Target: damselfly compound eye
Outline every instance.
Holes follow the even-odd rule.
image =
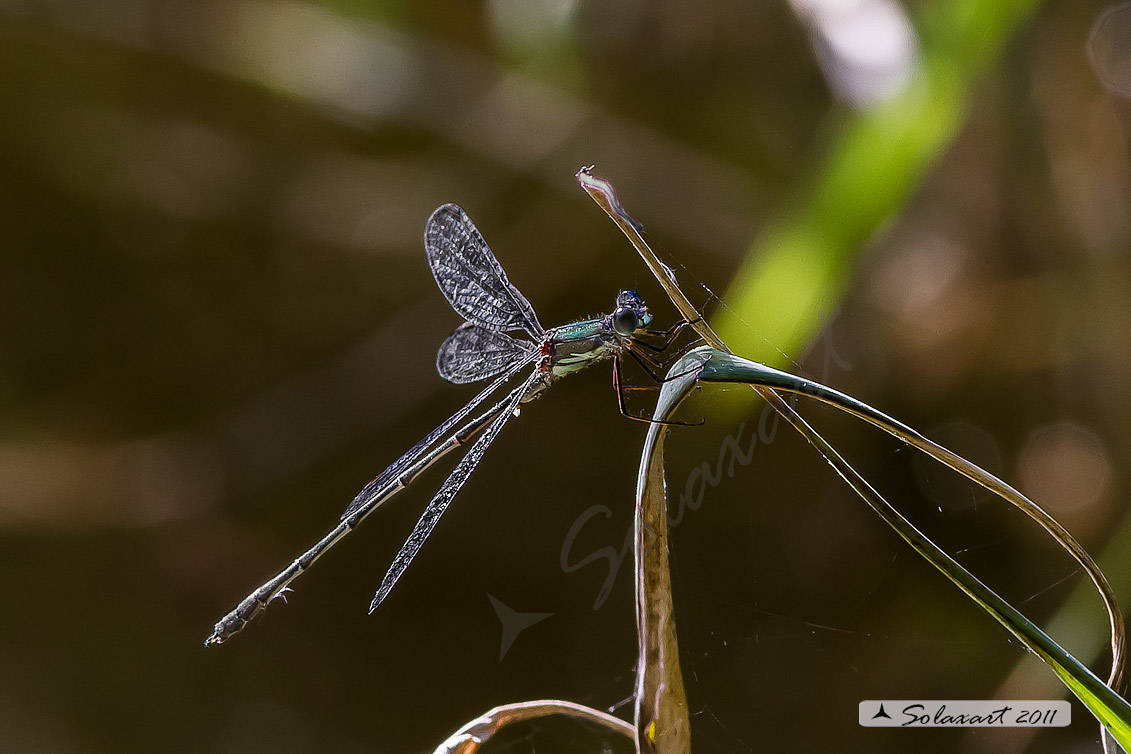
[[[640,326],[640,319],[637,313],[634,309],[626,307],[620,307],[615,310],[611,316],[613,327],[617,333],[623,336],[628,336],[633,334]]]
[[[651,320],[651,316],[646,305],[638,293],[631,290],[623,290],[617,295],[616,307],[612,315],[612,323],[618,334],[627,336],[642,328],[647,327]]]

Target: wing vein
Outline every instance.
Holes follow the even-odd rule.
[[[525,330],[537,341],[545,332],[528,301],[509,281],[504,270],[471,220],[457,204],[439,206],[426,223],[424,239],[428,261],[438,286],[456,312],[469,321],[495,331]]]
[[[511,392],[509,402],[501,413],[476,440],[428,505],[394,560],[376,593],[370,607],[370,612],[376,609],[387,596],[397,581],[415,557],[449,505],[480,461],[487,448],[511,417],[528,389],[535,383],[539,376],[537,371]]]
[[[536,352],[531,352],[524,358],[517,361],[461,409],[444,421],[363,488],[342,514],[341,520],[347,518],[384,493],[386,487],[391,484],[440,438],[451,430],[478,406],[537,356]]]

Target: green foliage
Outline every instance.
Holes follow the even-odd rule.
[[[868,111],[841,114],[831,129],[827,155],[820,162],[811,186],[801,193],[801,199],[755,241],[724,297],[730,307],[719,312],[716,327],[735,351],[775,365],[784,358],[780,352],[797,353],[816,333],[824,316],[835,308],[847,288],[853,265],[871,237],[898,211],[919,186],[930,166],[956,136],[976,84],[1038,4],[1035,0],[1002,2],[998,0],[956,0],[927,4],[919,24],[922,61],[917,77],[898,96]],[[746,323],[757,323],[756,332]]]

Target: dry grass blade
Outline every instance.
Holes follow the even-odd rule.
[[[634,534],[638,655],[635,719],[638,751],[642,754],[690,754],[690,720],[679,660],[670,577],[666,488],[664,473],[664,443],[671,425],[656,423],[650,426],[642,454],[638,477]],[[696,354],[682,357],[673,367],[670,374],[683,375],[664,384],[654,414],[655,420],[666,421],[697,382],[697,372],[704,359]]]
[[[801,379],[779,371],[780,380],[762,379],[746,382],[814,446],[845,481],[883,518],[922,553],[937,548],[928,540],[919,542],[918,532],[779,395],[774,388],[813,395],[881,428],[995,493],[1019,509],[1039,524],[1076,560],[1097,589],[1107,611],[1113,657],[1111,671],[1105,689],[1118,690],[1123,676],[1125,634],[1123,618],[1110,585],[1094,560],[1059,523],[1042,509],[1008,484],[925,437],[911,428],[852,398],[813,383],[799,388]],[[579,183],[625,233],[681,314],[709,346],[733,357],[733,353],[705,321],[683,293],[667,267],[660,262],[640,233],[641,226],[621,205],[613,187],[608,181],[593,175],[591,167],[579,170],[576,176]],[[1025,642],[1027,647],[1050,664],[1070,689],[1102,698],[1104,689],[1080,689],[1077,677],[1057,669],[1061,666],[1012,627],[1013,617],[1003,617],[1011,608],[982,601],[979,589],[984,586],[971,576],[972,585],[941,568],[953,581]],[[1124,723],[1119,713],[1111,710],[1123,700],[1107,699],[1102,703],[1089,706],[1101,720],[1101,731],[1119,730]],[[663,495],[661,469],[659,476],[658,494]],[[649,445],[641,464],[649,462]],[[647,470],[641,465],[642,484]],[[1104,735],[1105,750],[1111,741]]]
[[[554,700],[539,700],[498,706],[464,725],[434,750],[434,754],[473,754],[493,736],[504,728],[515,723],[556,715],[560,715],[594,723],[619,734],[633,737],[634,729],[629,723],[604,712],[566,701]]]

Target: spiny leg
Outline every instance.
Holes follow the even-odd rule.
[[[630,340],[626,345],[625,350],[649,375],[649,376],[658,383],[666,382],[665,378],[659,376],[656,372],[664,370],[666,365],[649,352],[636,349],[637,340]]]
[[[665,381],[657,376],[657,372],[662,372],[668,369],[670,365],[684,355],[691,347],[703,341],[699,339],[678,350],[666,360],[659,359],[656,354],[636,347],[643,346],[653,349],[659,354],[671,346],[671,341],[661,349],[635,338],[630,338],[625,347],[633,357],[649,374],[655,380],[661,383]]]
[[[620,357],[614,359],[613,376],[613,386],[617,396],[618,407],[621,414],[630,419],[647,423],[674,426],[696,426],[702,422],[694,423],[658,420],[634,415],[627,410],[624,399],[624,389],[651,389],[649,388],[625,388],[621,386]],[[688,373],[675,375],[668,379],[684,376]]]
[[[662,345],[651,344],[639,339],[634,339],[635,342],[657,352],[663,352],[669,348],[685,327],[702,320],[698,318],[690,323],[686,320],[682,319],[666,331],[650,330],[644,330],[646,335],[652,336],[663,337]]]
[[[645,330],[645,334],[656,336],[672,337],[686,326],[695,324],[702,321],[702,317],[698,317],[693,320],[689,321],[685,319],[680,319],[671,327],[664,331],[656,330]]]

